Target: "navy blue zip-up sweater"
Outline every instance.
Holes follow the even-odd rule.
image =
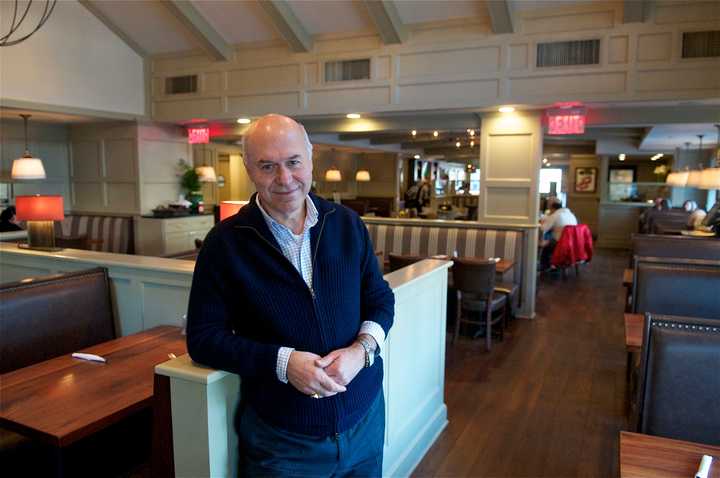
[[[196,362],[241,375],[242,401],[252,407],[264,421],[289,431],[316,436],[330,435],[348,430],[363,417],[382,386],[383,370],[382,360],[376,360],[372,367],[362,369],[343,393],[319,400],[309,397],[277,379],[276,368],[279,347],[286,346],[324,356],[331,351],[348,346],[356,339],[362,321],[371,320],[381,325],[387,334],[393,322],[394,295],[381,274],[366,227],[357,214],[342,206],[336,205],[311,194],[319,213],[318,222],[310,231],[313,268],[313,292],[308,288],[301,275],[285,257],[265,221],[254,197],[235,215],[216,225],[208,234],[196,263],[189,303],[187,329],[187,344],[190,355]]]

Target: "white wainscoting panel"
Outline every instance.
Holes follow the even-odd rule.
[[[447,271],[452,262],[427,260],[384,276],[395,293],[395,322],[382,349],[386,414],[386,435],[384,453],[383,476],[394,477],[409,476],[448,423],[447,410],[444,400]],[[156,373],[170,378],[173,421],[173,442],[176,477],[207,477],[220,478],[234,476],[234,466],[238,459],[232,420],[236,409],[239,393],[238,376],[195,364],[185,355],[156,366]]]
[[[21,249],[10,243],[0,243],[0,281],[7,282],[16,281],[30,277],[87,269],[100,266],[108,268],[113,302],[119,334],[124,336],[160,325],[182,325],[182,317],[187,309],[194,262],[178,260],[70,249],[66,249],[56,253],[51,253]]]

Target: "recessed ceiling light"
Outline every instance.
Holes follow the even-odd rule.
[[[349,119],[360,119],[361,117],[361,115],[357,113],[349,113],[345,116]]]
[[[475,131],[474,129],[470,129],[469,132],[469,134],[471,137],[475,136]]]
[[[475,144],[473,140],[471,140],[470,143],[470,147],[474,147],[474,143]]]
[[[247,124],[251,123],[251,119],[247,118],[239,118],[238,120],[237,118],[237,123],[242,124]]]
[[[502,113],[511,113],[515,111],[515,108],[511,106],[503,106],[499,108],[498,111]]]
[[[414,159],[420,159],[421,156],[419,154],[415,154],[414,157]]]
[[[626,158],[626,154],[622,153],[618,155],[619,162],[620,161],[624,161]]]
[[[414,138],[417,134],[417,131],[416,130],[412,130],[411,133],[411,134]]]
[[[439,134],[438,131],[433,131],[433,135],[434,137],[438,137]]]
[[[457,142],[455,143],[457,144],[455,144],[457,148],[460,148],[461,144],[459,141]]]

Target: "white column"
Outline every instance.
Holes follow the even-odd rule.
[[[537,246],[538,238],[537,230],[539,199],[538,191],[542,149],[542,127],[539,113],[491,113],[482,118],[481,154],[480,158],[481,178],[478,218],[480,223],[502,226],[515,226],[525,229],[525,245],[523,269],[523,297],[521,309],[517,315],[524,317],[534,317],[535,299]]]

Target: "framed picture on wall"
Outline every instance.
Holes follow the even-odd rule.
[[[575,173],[574,192],[579,193],[595,193],[597,186],[597,177],[598,169],[593,167],[586,167],[582,168],[576,168]]]

